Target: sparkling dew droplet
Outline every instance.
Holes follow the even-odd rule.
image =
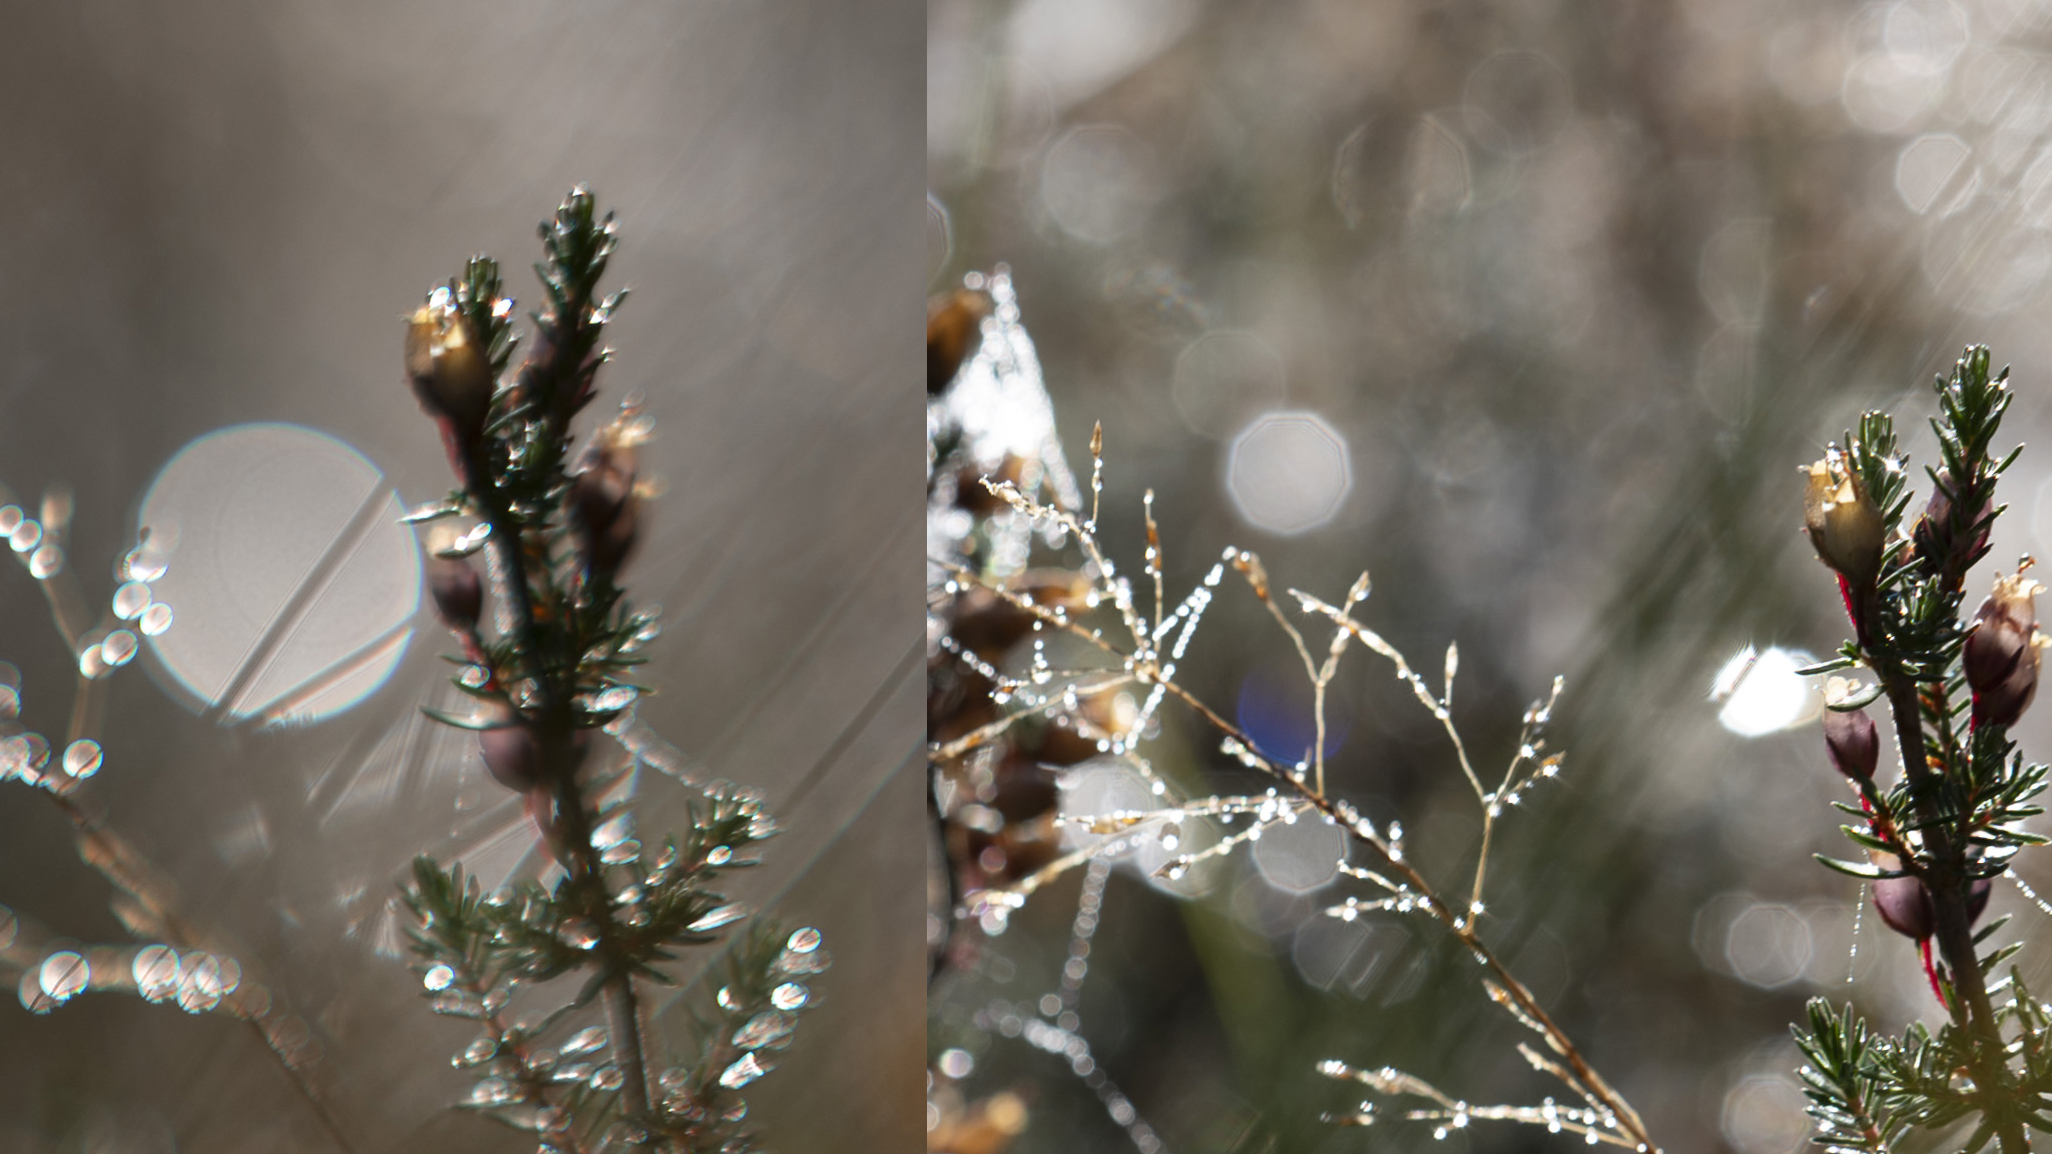
[[[89,679],[99,679],[108,675],[113,670],[105,659],[101,645],[93,644],[85,647],[79,657],[79,668],[82,675]]]
[[[503,1078],[491,1077],[481,1080],[473,1086],[468,1098],[468,1103],[475,1106],[487,1107],[501,1105],[514,1099],[513,1090]]]
[[[739,903],[727,903],[709,911],[685,927],[692,932],[708,932],[740,920],[747,916],[746,907]]]
[[[74,778],[89,778],[99,771],[103,758],[103,752],[100,744],[91,739],[79,739],[67,747],[63,756],[63,765],[66,772]]]
[[[578,1032],[565,1041],[560,1049],[561,1054],[568,1057],[593,1053],[605,1047],[608,1041],[606,1030],[601,1027],[589,1027]]]
[[[19,690],[14,686],[0,682],[0,721],[8,721],[16,719],[19,715],[20,703]]]
[[[758,1060],[757,1054],[751,1052],[727,1067],[720,1076],[719,1081],[722,1086],[731,1089],[739,1089],[766,1074],[770,1068]]]
[[[117,618],[124,621],[133,620],[141,616],[154,599],[149,585],[143,582],[132,580],[118,587],[112,598],[111,607]]]
[[[38,546],[42,539],[42,526],[33,520],[26,520],[17,524],[8,537],[9,546],[17,553],[27,553]]]
[[[809,991],[802,983],[788,982],[775,987],[770,996],[771,1004],[781,1010],[794,1011],[803,1007],[809,999]]]
[[[796,1021],[792,1015],[781,1011],[771,1010],[757,1014],[735,1032],[732,1038],[732,1044],[741,1049],[773,1048],[786,1044],[795,1029]]]
[[[145,947],[137,952],[132,963],[132,973],[141,996],[153,1003],[165,1001],[176,992],[179,980],[180,962],[177,953],[168,946],[158,944]]]
[[[733,854],[731,847],[722,845],[714,848],[707,855],[706,860],[708,864],[716,867],[725,865],[732,860]]]
[[[738,1009],[741,1003],[730,987],[722,985],[716,994],[716,1002],[720,1008],[731,1011]]]
[[[17,505],[0,505],[0,537],[10,537],[14,531],[24,521],[24,513]]]
[[[139,546],[124,557],[123,566],[126,576],[135,581],[147,584],[160,580],[166,571],[166,564],[161,558],[156,556],[145,546]]]
[[[140,623],[141,631],[147,636],[159,636],[171,626],[173,619],[173,612],[170,606],[162,602],[155,602],[142,612]]]
[[[600,1068],[591,1075],[590,1084],[595,1090],[610,1092],[620,1089],[624,1084],[624,1074],[618,1066],[609,1064]]]
[[[455,975],[453,969],[446,965],[437,964],[428,969],[423,976],[423,986],[429,991],[440,991],[446,989],[452,984]]]
[[[102,642],[100,647],[103,658],[109,666],[117,667],[127,664],[136,654],[139,644],[136,634],[126,629],[117,629],[110,633]]]
[[[38,580],[47,580],[62,571],[64,558],[63,552],[53,544],[43,544],[31,555],[28,567],[31,575]]]
[[[821,943],[823,937],[815,927],[803,927],[792,934],[787,941],[786,949],[794,953],[809,953],[817,949]]]
[[[90,978],[90,969],[84,957],[73,951],[58,951],[46,957],[38,970],[38,983],[43,993],[59,1003],[67,1001],[85,988]]]

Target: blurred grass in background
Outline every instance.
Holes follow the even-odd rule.
[[[1935,1011],[1909,945],[1856,914],[1856,884],[1809,861],[1834,845],[1837,791],[1789,651],[1827,652],[1844,633],[1834,588],[1801,536],[1798,467],[1869,406],[1898,409],[1923,489],[1929,380],[1974,339],[2017,367],[2011,433],[2039,443],[2051,414],[2052,11],[2023,2],[1573,4],[932,0],[928,9],[929,288],[1009,261],[1072,462],[1085,462],[1092,421],[1106,430],[1106,536],[1138,570],[1142,488],[1155,489],[1172,599],[1231,543],[1261,552],[1276,583],[1336,598],[1365,566],[1376,587],[1361,615],[1424,667],[1452,640],[1464,657],[1455,715],[1482,764],[1507,760],[1520,711],[1560,672],[1569,679],[1554,740],[1569,766],[1498,832],[1489,933],[1672,1151],[1792,1152],[1806,1137],[1787,1028],[1811,993],[1854,997],[1890,1025]],[[1527,1101],[1551,1090],[1510,1050],[1516,1035],[1443,941],[1393,920],[1340,931],[1242,857],[1209,902],[1177,905],[1123,869],[1111,879],[1082,1015],[1095,1054],[1173,1150],[1355,1150],[1371,1138],[1317,1122],[1354,1099],[1312,1072],[1319,1058],[1404,1067],[1471,1101]],[[1331,763],[1334,791],[1406,826],[1413,854],[1446,871],[1470,860],[1480,821],[1436,724],[1381,667],[1350,657],[1334,692],[1346,734]],[[934,991],[932,1042],[976,1054],[965,1092],[1025,1085],[1033,1117],[1017,1151],[1129,1149],[1096,1100],[1052,1058],[968,1028],[988,988],[946,978]],[[1245,590],[1225,589],[1179,678],[1228,715],[1309,709],[1287,642]],[[994,948],[1015,969],[1013,997],[1049,988],[1066,953],[1075,880],[1033,901]],[[2051,456],[2033,448],[2018,463],[1989,567],[2052,548]],[[1232,780],[1211,740],[1171,711],[1157,758],[1169,774]],[[1549,1149],[1561,1140],[1477,1124],[1433,1149]],[[1727,703],[1710,690],[1747,645],[1762,655]],[[2052,716],[2041,709],[2020,727],[2027,753],[2052,753]],[[2023,955],[2027,979],[2044,981],[2052,956],[2043,941]],[[2044,940],[2046,919],[2028,909],[2018,928]],[[1373,1141],[1430,1145],[1419,1129]],[[1996,911],[2025,904],[2003,886]]]

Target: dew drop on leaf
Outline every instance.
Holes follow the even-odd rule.
[[[120,586],[113,595],[111,606],[116,617],[124,621],[134,620],[142,615],[152,602],[153,598],[149,585],[141,581],[132,580]]]
[[[438,964],[428,969],[423,976],[423,986],[430,991],[440,991],[448,988],[454,980],[454,971],[450,966]]]
[[[568,1057],[593,1053],[607,1046],[608,1036],[603,1027],[588,1027],[573,1035],[563,1043],[560,1050],[561,1054]]]
[[[83,738],[70,744],[63,754],[63,765],[66,773],[75,778],[89,778],[99,771],[103,758],[103,751],[98,742],[88,738]]]
[[[746,907],[739,903],[728,903],[716,907],[689,924],[686,928],[693,932],[708,932],[740,920],[747,916]]]
[[[143,633],[149,636],[157,636],[163,634],[172,625],[173,615],[171,607],[163,602],[156,602],[148,607],[141,615],[140,626]]]
[[[809,991],[802,983],[788,982],[775,987],[770,996],[771,1004],[781,1010],[794,1011],[803,1007],[809,999]]]
[[[756,1054],[750,1052],[727,1067],[719,1077],[720,1085],[730,1089],[738,1089],[750,1083],[769,1072],[769,1068],[759,1061]]]

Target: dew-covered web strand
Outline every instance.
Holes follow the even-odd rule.
[[[173,624],[170,606],[143,597],[131,586],[153,582],[165,573],[161,560],[149,551],[149,531],[123,559],[117,574],[121,582],[98,616],[74,567],[64,564],[59,548],[69,513],[69,500],[44,500],[48,528],[24,514],[4,486],[0,486],[0,526],[12,550],[44,593],[54,630],[78,657],[78,672],[63,755],[49,772],[12,776],[36,787],[62,811],[77,833],[81,858],[104,877],[133,909],[133,918],[179,954],[197,960],[189,975],[181,961],[178,1003],[192,1013],[222,1007],[245,1021],[279,1062],[335,1148],[349,1154],[355,1150],[317,1082],[312,1052],[288,1024],[296,1021],[284,999],[242,971],[232,952],[183,914],[167,876],[107,822],[98,805],[86,796],[87,782],[104,768],[104,752],[97,737],[102,683],[136,656],[140,643],[135,632],[123,627],[132,609],[144,635],[159,636]],[[233,965],[233,981],[219,980],[222,965]],[[18,712],[19,686],[9,686],[9,695]],[[237,989],[247,990],[249,997],[223,1001]]]
[[[1174,682],[1157,663],[1123,582],[1116,580],[1092,530],[1058,507],[1039,505],[1010,483],[985,480],[985,487],[1033,520],[1058,522],[1075,532],[1101,583],[1135,637],[1136,652],[1122,653],[1098,632],[960,569],[955,576],[989,587],[1044,623],[1066,630],[1098,648],[1165,695],[1174,696],[1239,747],[1241,760],[1284,784],[1379,853],[1402,880],[1401,885],[1419,895],[1419,906],[1428,910],[1455,934],[1507,990],[1507,1001],[1565,1057],[1573,1075],[1568,1083],[1595,1096],[1629,1145],[1653,1148],[1639,1116],[1593,1069],[1530,994],[1476,936],[1472,919],[1480,910],[1481,869],[1478,862],[1475,892],[1466,910],[1455,912],[1442,903],[1424,879],[1346,805],[1336,803],[1305,779],[1301,770],[1291,771],[1258,753],[1250,737]],[[1345,612],[1294,590],[1306,610],[1326,614],[1339,629],[1394,664],[1398,674],[1447,731],[1464,774],[1485,810],[1499,800],[1483,788],[1451,717],[1447,695],[1434,695],[1396,649]],[[1229,550],[1227,556],[1266,601],[1266,578],[1253,555]],[[1558,769],[1558,759],[1549,757],[1534,774],[1551,778]],[[1010,896],[1015,900],[1031,887],[1015,885]],[[1238,836],[1247,841],[1258,835],[1258,827]],[[1034,886],[1046,880],[1040,875],[1028,880]],[[1516,762],[1504,780],[1514,780]],[[1301,654],[1309,654],[1296,633]]]

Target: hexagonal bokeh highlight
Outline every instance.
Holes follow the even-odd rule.
[[[1280,535],[1296,535],[1324,525],[1334,518],[1353,486],[1348,441],[1319,415],[1305,411],[1275,411],[1259,416],[1239,433],[1230,446],[1226,474],[1226,487],[1240,515],[1256,527]]]

